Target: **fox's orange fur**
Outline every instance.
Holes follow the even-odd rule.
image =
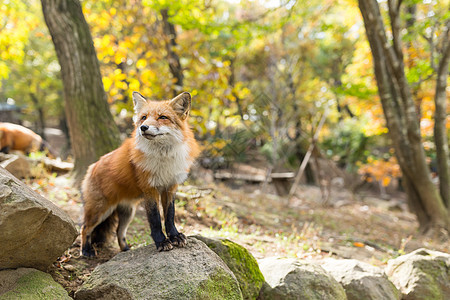
[[[113,218],[118,219],[117,234],[119,245],[122,250],[129,250],[125,237],[127,228],[133,217],[137,205],[144,199],[153,238],[159,250],[170,250],[173,246],[184,246],[186,242],[185,236],[177,231],[173,222],[174,213],[173,198],[178,185],[186,179],[190,167],[199,153],[199,149],[187,121],[190,108],[191,98],[189,93],[183,93],[171,100],[165,101],[147,101],[140,93],[134,92],[133,97],[135,108],[135,129],[131,137],[126,140],[119,148],[103,156],[95,163],[90,166],[82,184],[82,194],[84,202],[84,224],[81,231],[83,255],[90,256],[95,255],[91,242],[102,242],[105,238],[105,233],[100,232],[103,225],[114,225]],[[158,208],[159,199],[163,207],[167,239],[161,230],[161,221]]]
[[[9,123],[4,122],[0,124],[0,150],[3,152],[7,152],[13,150],[22,151],[26,153],[39,150],[43,142],[42,138],[31,130],[27,128],[20,125]]]

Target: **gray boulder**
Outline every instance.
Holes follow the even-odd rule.
[[[385,271],[391,280],[402,293],[402,299],[426,299],[443,300],[450,299],[450,254],[421,248],[405,255],[399,257],[395,259],[389,260]]]
[[[24,155],[20,154],[6,154],[0,153],[0,166],[7,170],[9,172],[13,175],[18,178],[24,178],[30,176],[30,170],[31,170],[29,161],[27,159]]]
[[[202,241],[224,261],[237,278],[244,299],[256,299],[264,282],[264,278],[260,270],[256,259],[252,256],[248,250],[238,244],[226,239],[218,239],[208,238],[197,235],[198,236],[192,236]]]
[[[266,282],[263,286],[260,296],[261,299],[278,299],[282,300],[297,299],[319,300],[328,299],[338,300],[341,299],[346,299],[346,295],[342,286],[329,274],[320,266],[314,263],[301,261],[294,259],[265,258],[259,261],[260,268],[265,278]]]
[[[0,240],[2,243],[0,249],[0,269],[24,267],[31,267],[45,271],[50,264],[63,254],[66,249],[71,246],[77,235],[77,231],[73,222],[67,214],[51,202],[47,200],[32,190],[4,169],[0,167]]]
[[[55,282],[49,274],[30,268],[20,268],[13,270],[6,270],[0,271],[0,300],[31,299],[41,300],[46,299],[50,300],[59,299],[57,300],[71,299],[62,286]]]
[[[348,299],[350,300],[371,299],[376,300],[380,299],[391,300],[396,300],[400,299],[401,294],[380,268],[371,265],[357,260],[351,259],[340,260],[332,259],[326,259],[321,266],[337,280],[344,288]]]
[[[99,266],[94,270],[89,278],[75,294],[75,299],[106,299],[110,300],[119,299],[225,299],[242,299],[242,295],[236,278],[224,262],[202,242],[194,238],[189,237],[187,246],[183,248],[176,248],[170,251],[157,252],[154,244],[126,252],[121,252],[109,261]]]

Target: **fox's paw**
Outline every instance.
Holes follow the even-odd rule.
[[[171,244],[177,247],[183,247],[187,245],[187,240],[186,236],[182,233],[177,234],[179,235],[169,236]]]
[[[82,255],[86,257],[95,257],[96,255],[95,249],[92,246],[88,247],[86,246],[82,248]]]
[[[161,252],[162,251],[169,251],[173,249],[173,247],[169,239],[166,238],[163,242],[155,242],[157,250],[157,251]]]
[[[130,250],[130,247],[126,240],[126,238],[123,238],[119,240],[119,244],[121,251],[126,251]]]

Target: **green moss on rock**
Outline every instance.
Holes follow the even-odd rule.
[[[237,279],[244,299],[256,299],[258,296],[264,282],[264,278],[260,270],[256,259],[252,256],[248,250],[238,244],[226,239],[215,239],[198,236],[193,236],[202,241],[222,259],[226,263]]]
[[[19,299],[23,300],[58,299],[71,299],[62,286],[55,282],[49,274],[34,269],[24,268],[14,270],[8,270],[0,271],[0,300],[8,300]]]
[[[447,299],[450,292],[450,254],[421,248],[410,253],[388,261],[386,272],[390,279],[402,293],[404,299]]]
[[[176,248],[171,251],[158,252],[154,244],[120,253],[107,262],[96,267],[89,278],[75,294],[75,299],[79,300],[92,299],[104,299],[113,300],[136,299],[199,300],[242,299],[242,294],[235,276],[223,260],[201,241],[188,236],[188,244],[182,248]]]
[[[241,295],[233,292],[235,289],[235,282],[227,273],[220,269],[217,269],[217,273],[199,286],[199,288],[197,291],[197,299],[201,300],[205,299],[224,300],[235,300],[242,299]]]

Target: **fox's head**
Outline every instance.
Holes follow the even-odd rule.
[[[171,100],[163,101],[152,101],[148,100],[138,92],[133,92],[134,109],[135,111],[134,119],[136,130],[136,139],[139,147],[158,147],[167,151],[175,145],[183,143],[185,138],[184,133],[188,127],[187,120],[191,105],[191,95],[185,92],[177,96]]]

